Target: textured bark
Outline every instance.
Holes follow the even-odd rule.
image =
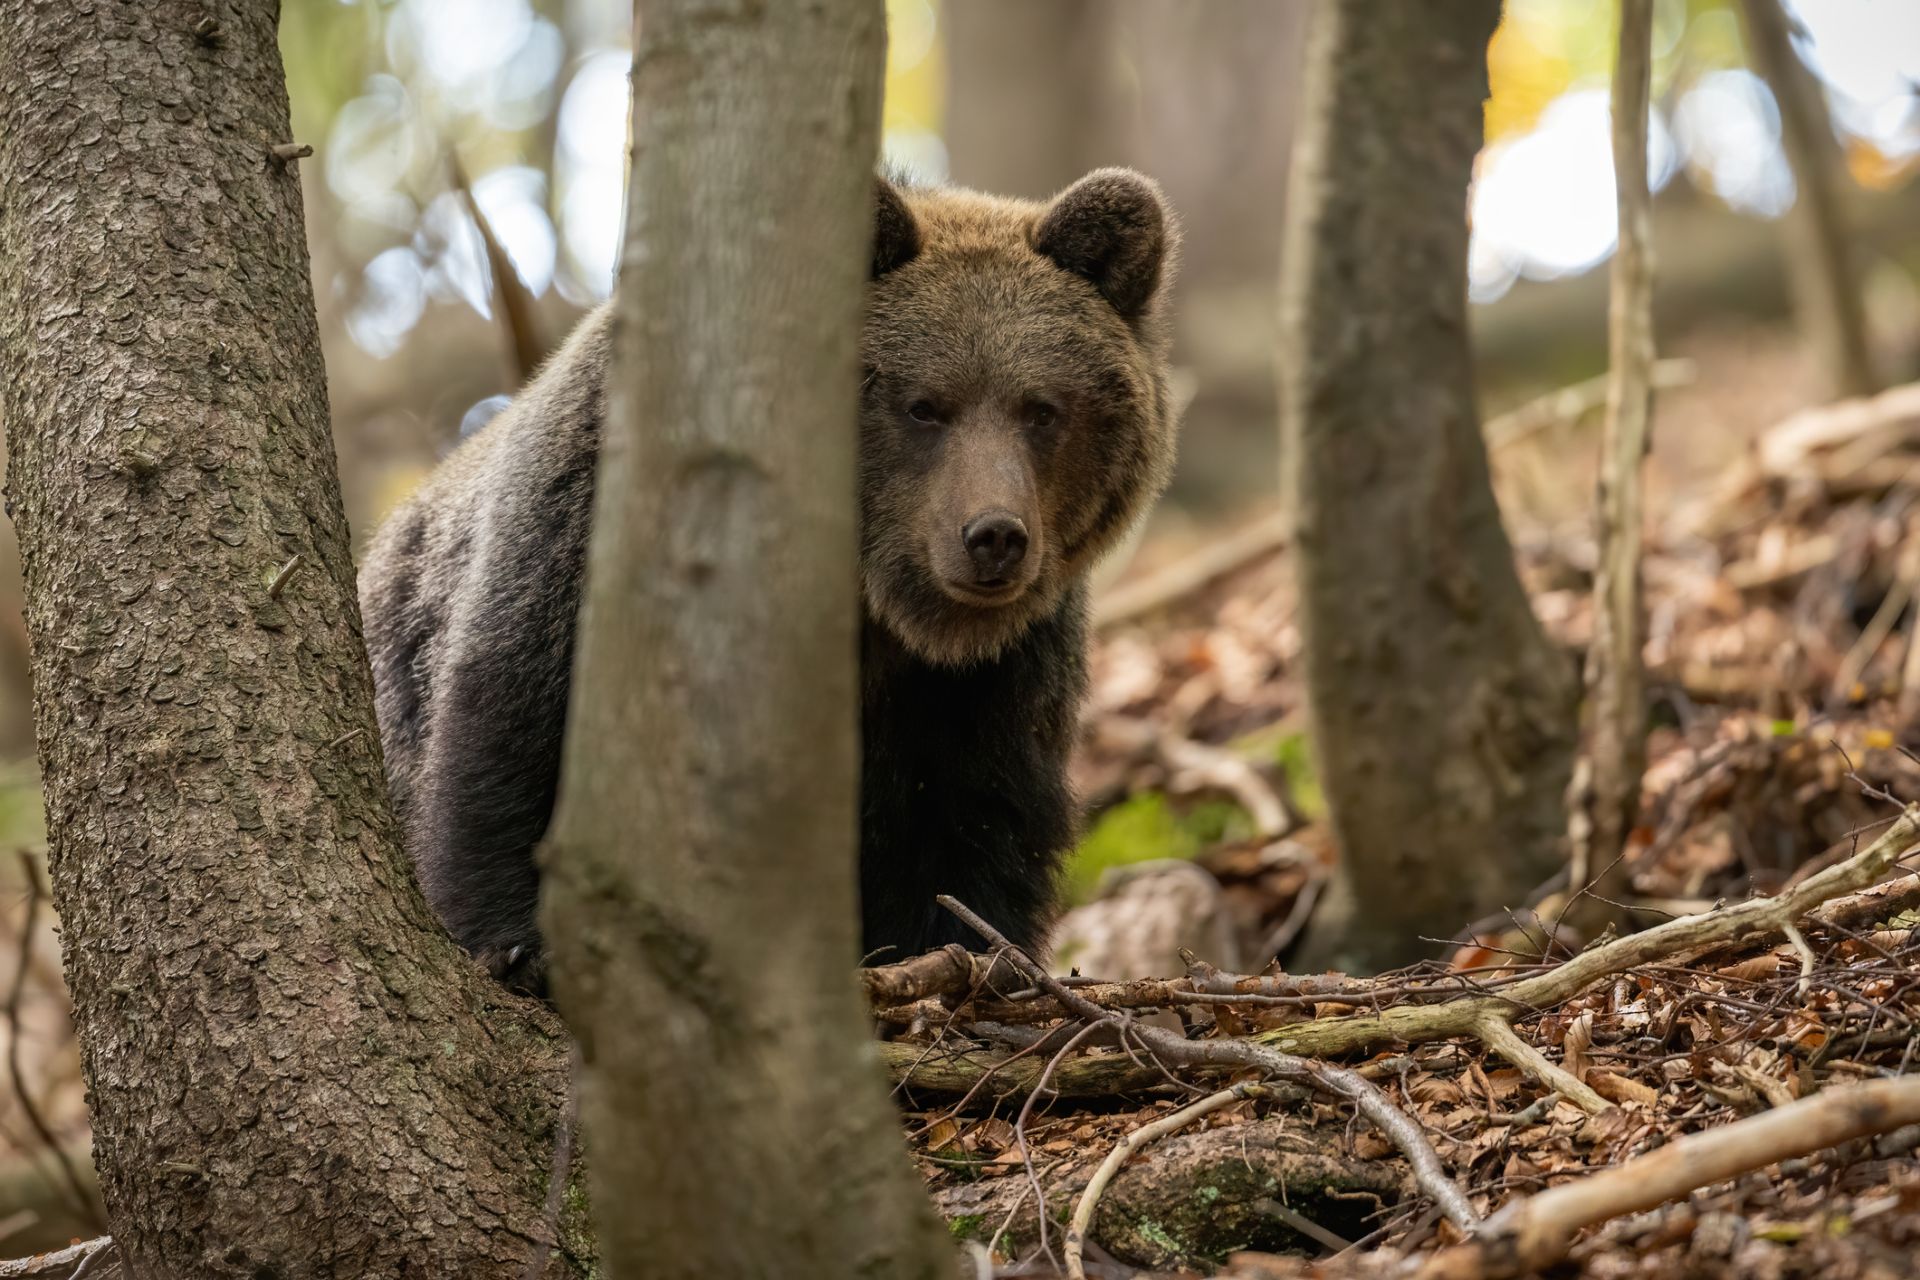
[[[953,1253],[905,1159],[855,991],[856,738],[855,439],[858,336],[871,231],[884,29],[880,0],[721,8],[697,0],[642,3],[634,82],[635,157],[606,425],[558,808],[544,858],[543,932],[553,947],[553,986],[581,1044],[583,1128],[591,1144],[608,1267],[619,1276],[929,1277],[952,1274]]]
[[[92,1110],[97,1165],[117,1244],[134,1273],[147,1277],[517,1275],[545,1235],[545,1184],[566,1075],[558,1023],[490,987],[439,930],[412,883],[387,807],[332,448],[295,169],[270,158],[290,129],[271,0],[0,1],[0,386],[11,451],[10,496],[21,541],[54,890]],[[581,1270],[563,1249],[548,1274]]]
[[[1836,398],[1869,395],[1881,388],[1872,366],[1860,281],[1836,180],[1837,148],[1822,89],[1793,49],[1788,20],[1778,0],[1741,0],[1739,8],[1750,61],[1772,92],[1780,114],[1781,142],[1795,177],[1797,199],[1784,222],[1788,265],[1799,323],[1805,338],[1810,342],[1829,393]]]
[[[1597,568],[1593,588],[1594,634],[1586,656],[1588,767],[1578,774],[1570,797],[1571,885],[1594,890],[1569,908],[1568,918],[1584,936],[1595,936],[1621,913],[1617,904],[1628,886],[1623,851],[1638,814],[1646,754],[1647,717],[1643,652],[1647,628],[1640,567],[1643,538],[1642,465],[1651,443],[1655,349],[1652,310],[1653,250],[1647,171],[1653,0],[1621,0],[1618,11],[1618,47],[1611,102],[1619,243],[1611,265],[1607,402],[1596,506]]]
[[[1311,17],[1304,102],[1283,253],[1281,365],[1286,498],[1295,517],[1308,695],[1320,769],[1341,851],[1341,877],[1308,942],[1309,963],[1366,969],[1431,953],[1418,934],[1446,934],[1519,897],[1556,866],[1572,738],[1572,675],[1546,642],[1521,589],[1491,490],[1474,400],[1465,298],[1465,186],[1481,137],[1486,45],[1500,15],[1497,0],[1411,5],[1392,0],[1326,0]]]

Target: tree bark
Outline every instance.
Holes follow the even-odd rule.
[[[1788,21],[1779,0],[1741,0],[1739,11],[1752,65],[1769,86],[1779,111],[1782,144],[1795,178],[1797,197],[1784,222],[1789,271],[1801,330],[1812,346],[1829,394],[1835,398],[1869,395],[1881,388],[1872,366],[1858,270],[1852,259],[1851,240],[1836,183],[1836,145],[1822,89],[1793,49]]]
[[[566,1078],[557,1020],[493,988],[442,934],[414,886],[387,807],[331,440],[296,170],[271,152],[290,138],[273,0],[0,0],[0,387],[11,452],[10,495],[22,549],[53,884],[89,1093],[100,1178],[117,1245],[133,1273],[148,1277],[516,1276],[546,1237],[546,1175]],[[573,1231],[546,1274],[582,1274],[587,1247]]]
[[[609,1269],[622,1276],[950,1276],[954,1252],[907,1164],[854,988],[857,728],[855,518],[857,346],[870,241],[884,30],[879,0],[835,0],[719,11],[703,0],[651,0],[640,7],[634,82],[635,165],[614,339],[614,363],[558,808],[544,861],[543,933],[552,943],[554,988],[581,1045],[583,1129],[592,1142],[593,1185]]]
[[[1513,902],[1557,866],[1572,742],[1572,674],[1545,640],[1519,583],[1492,493],[1475,404],[1465,304],[1465,187],[1481,137],[1486,45],[1500,16],[1497,0],[1411,6],[1391,0],[1327,0],[1311,17],[1302,123],[1290,192],[1281,292],[1284,491],[1295,520],[1306,679],[1316,752],[1342,859],[1334,891],[1308,939],[1307,962],[1366,970],[1432,953],[1419,934],[1449,934],[1488,911]]]

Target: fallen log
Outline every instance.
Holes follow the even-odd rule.
[[[1352,1240],[1368,1232],[1367,1218],[1380,1206],[1398,1203],[1408,1191],[1400,1165],[1340,1155],[1344,1129],[1336,1125],[1312,1127],[1290,1117],[1253,1120],[1224,1129],[1168,1137],[1154,1146],[1152,1159],[1133,1162],[1113,1175],[1094,1212],[1089,1239],[1127,1265],[1156,1269],[1211,1268],[1239,1249],[1320,1252],[1323,1246],[1261,1207],[1262,1200],[1278,1202],[1325,1230]],[[1017,1255],[1038,1242],[1034,1198],[1025,1179],[1008,1176],[940,1188],[934,1199],[956,1237],[985,1243],[1005,1226],[1001,1245]],[[1052,1222],[1064,1225],[1104,1152],[1091,1152],[1078,1168],[1062,1168],[1047,1184],[1047,1211]]]

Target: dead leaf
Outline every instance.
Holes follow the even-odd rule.
[[[1569,1025],[1562,1046],[1564,1068],[1577,1079],[1584,1081],[1591,1064],[1587,1053],[1592,1044],[1593,1028],[1593,1013],[1589,1011],[1582,1014]]]
[[[1595,1069],[1588,1072],[1586,1082],[1602,1097],[1611,1102],[1623,1105],[1630,1103],[1651,1106],[1657,1102],[1659,1096],[1656,1090],[1634,1079],[1607,1071]]]

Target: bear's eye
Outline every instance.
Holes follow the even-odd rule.
[[[931,402],[926,400],[919,400],[912,403],[907,410],[908,416],[915,421],[923,424],[932,425],[938,424],[941,420],[939,412],[935,405]]]
[[[1025,415],[1029,426],[1038,429],[1044,429],[1055,425],[1059,417],[1058,410],[1053,406],[1040,401],[1027,405]]]

